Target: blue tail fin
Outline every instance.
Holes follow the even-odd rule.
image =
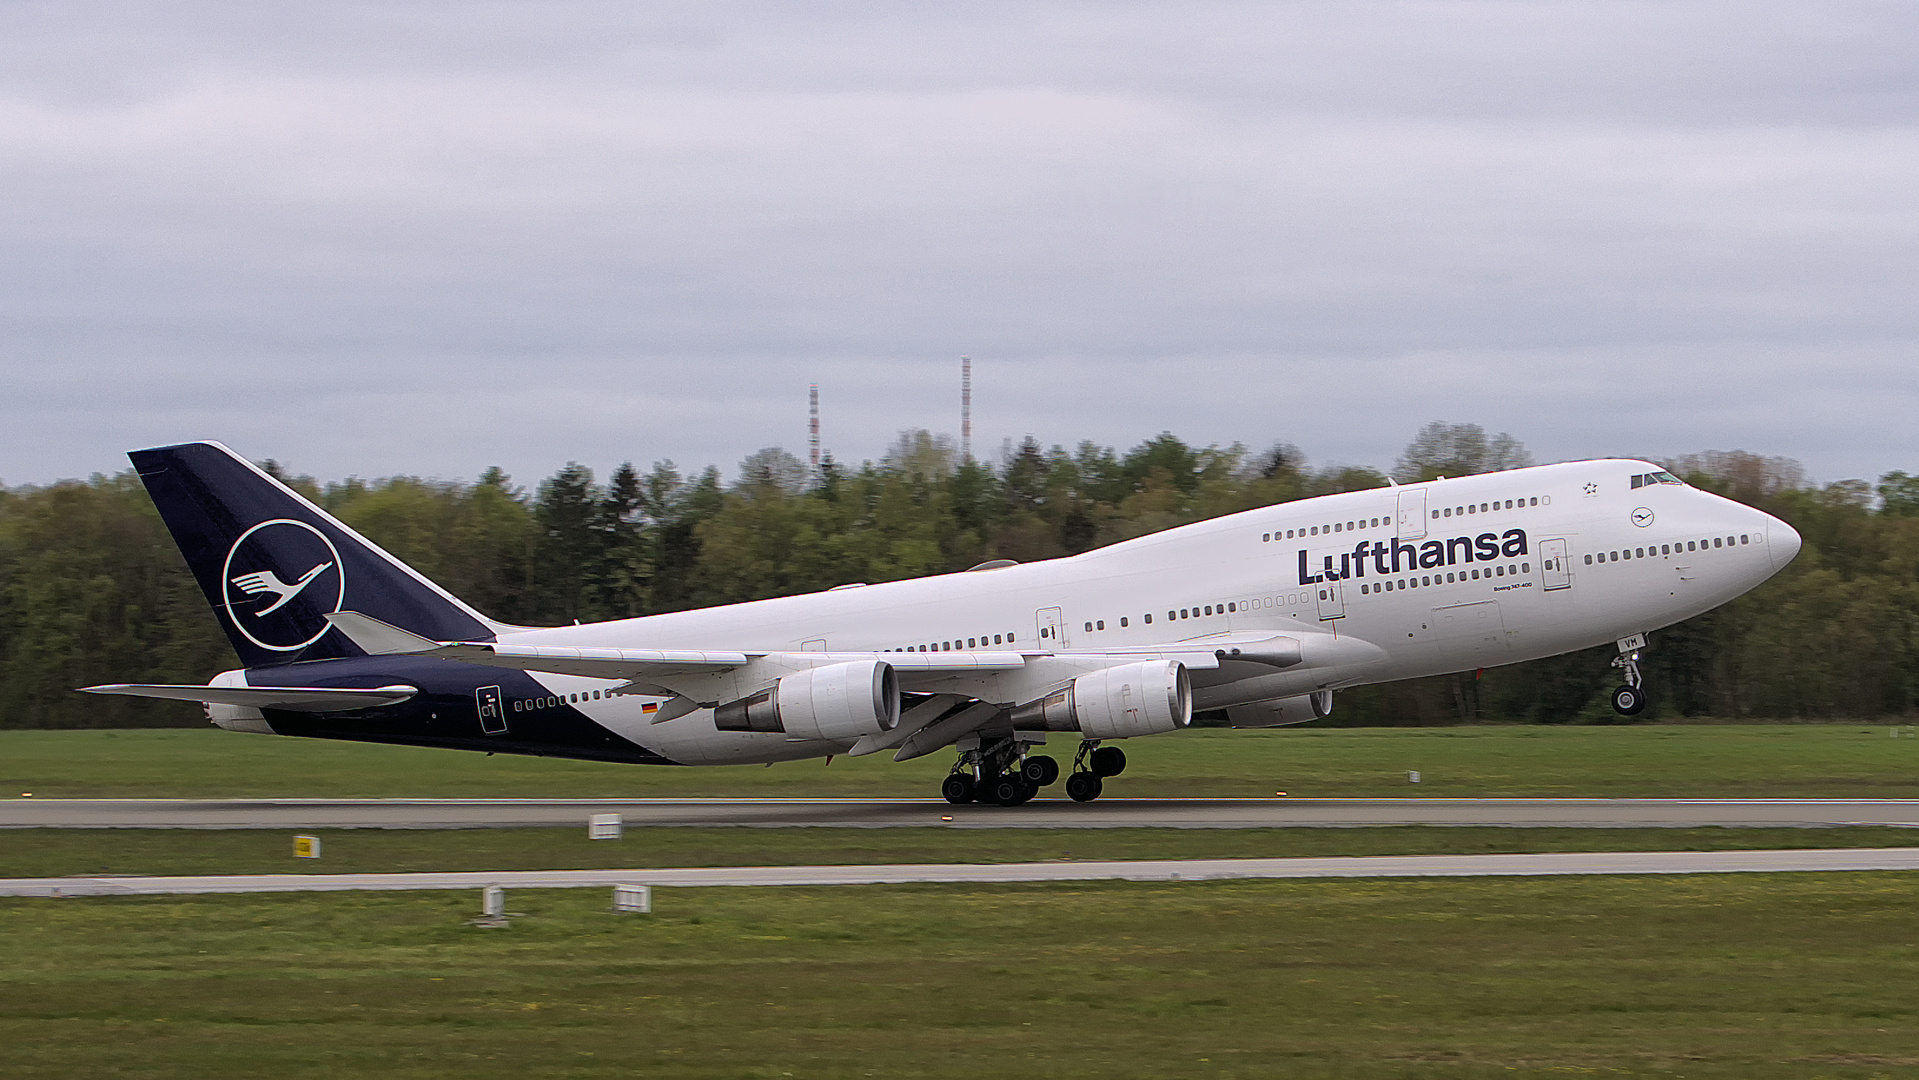
[[[325,619],[325,615],[351,609],[434,640],[492,640],[495,631],[483,616],[221,444],[201,442],[134,451],[128,455],[243,663],[248,667],[364,655]]]

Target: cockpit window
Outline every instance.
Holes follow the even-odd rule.
[[[1631,487],[1636,489],[1654,484],[1671,484],[1683,486],[1684,482],[1668,472],[1662,470],[1654,472],[1632,476]]]

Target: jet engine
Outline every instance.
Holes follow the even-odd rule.
[[[889,731],[897,725],[901,709],[896,670],[884,661],[868,659],[821,666],[786,676],[765,690],[717,707],[713,713],[718,730],[785,733],[790,739],[848,741]]]
[[[1322,718],[1331,713],[1332,691],[1320,691],[1310,694],[1265,700],[1230,706],[1225,710],[1232,727],[1241,729],[1275,727],[1303,723]]]
[[[1027,730],[1078,731],[1090,740],[1121,738],[1173,731],[1190,724],[1192,711],[1190,676],[1185,666],[1177,661],[1153,660],[1107,668],[1081,677],[1065,687],[1035,701],[1017,707],[1010,713],[1014,727]]]

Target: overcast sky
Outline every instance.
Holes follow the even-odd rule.
[[[404,3],[7,2],[0,15],[0,481],[17,485],[124,468],[126,448],[207,437],[324,479],[402,473],[467,479],[495,463],[529,484],[573,459],[603,471],[625,459],[723,467],[768,444],[805,456],[807,383],[821,384],[826,447],[845,461],[877,457],[903,427],[958,433],[958,356],[975,358],[975,450],[1024,436],[1129,446],[1164,429],[1196,442],[1297,443],[1313,461],[1387,466],[1427,420],[1511,431],[1541,460],[1738,448],[1799,459],[1821,481],[1919,467],[1919,6],[1908,3],[1272,3]]]

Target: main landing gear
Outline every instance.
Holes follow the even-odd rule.
[[[968,748],[963,740],[959,761],[942,783],[942,795],[950,803],[988,802],[1003,806],[1016,806],[1032,799],[1040,789],[1057,781],[1060,770],[1056,760],[1046,755],[1028,755],[1027,751],[1034,741],[1009,737],[995,740],[969,740],[976,743]]]
[[[1617,713],[1627,716],[1637,716],[1646,708],[1646,699],[1642,685],[1642,678],[1638,663],[1640,650],[1646,648],[1646,637],[1643,633],[1620,639],[1617,643],[1620,655],[1613,660],[1611,666],[1621,669],[1626,684],[1614,689],[1612,696],[1612,705]]]
[[[974,745],[960,744],[960,756],[951,773],[942,781],[941,794],[951,804],[986,802],[1004,806],[1017,806],[1032,799],[1040,789],[1055,783],[1060,777],[1059,763],[1050,756],[1026,753],[1037,741],[1017,737],[974,741]],[[1077,802],[1087,802],[1100,797],[1103,778],[1123,773],[1127,759],[1118,747],[1100,747],[1096,741],[1082,741],[1074,756],[1073,771],[1065,783],[1067,795]]]
[[[1074,771],[1067,780],[1066,792],[1076,802],[1089,802],[1098,798],[1103,790],[1103,777],[1116,776],[1124,771],[1127,759],[1119,747],[1100,747],[1096,741],[1088,740],[1082,742],[1075,756]]]

